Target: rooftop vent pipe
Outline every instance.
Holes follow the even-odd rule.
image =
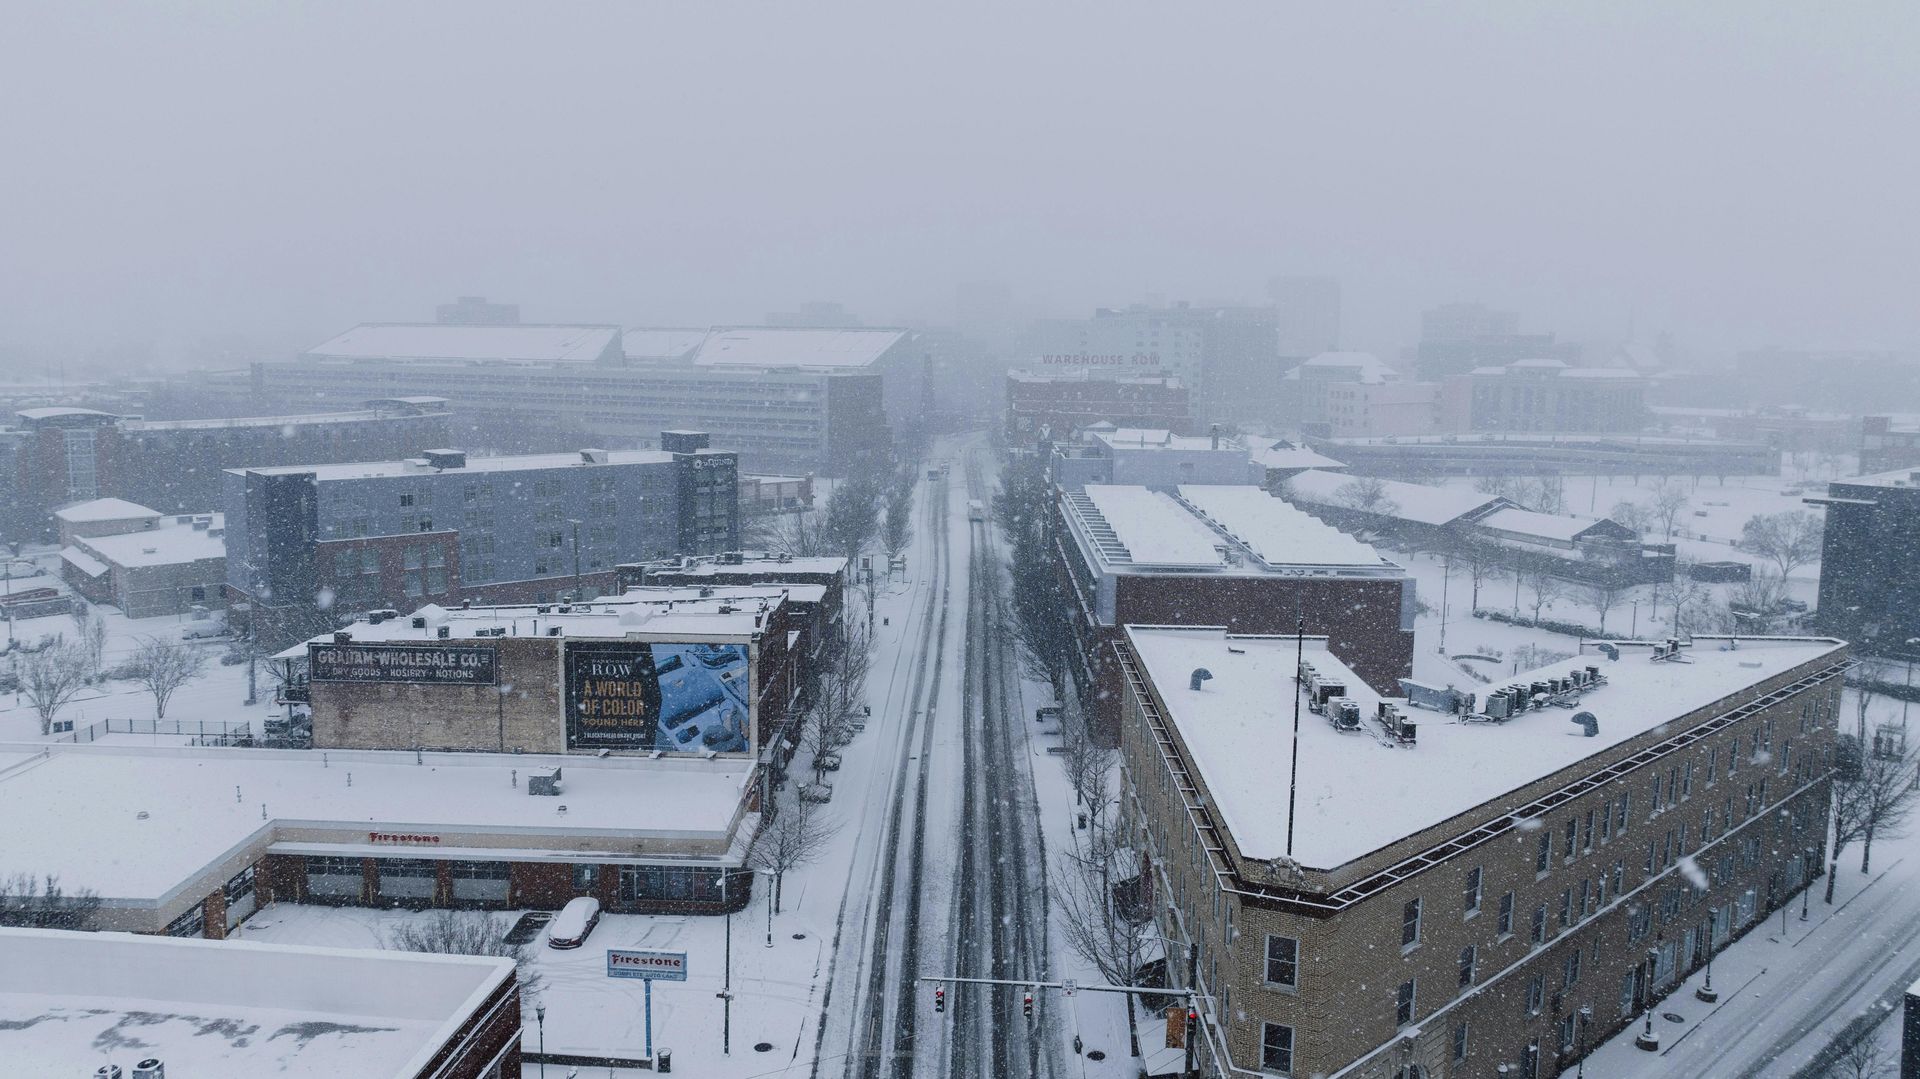
[[[1203,682],[1213,677],[1210,671],[1205,668],[1195,668],[1192,672],[1190,679],[1190,688],[1195,691],[1201,690]]]
[[[1571,717],[1571,722],[1578,724],[1582,727],[1584,736],[1589,738],[1597,736],[1599,728],[1597,718],[1592,712],[1581,711]]]

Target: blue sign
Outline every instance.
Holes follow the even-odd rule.
[[[676,952],[608,949],[607,954],[607,977],[614,978],[673,981],[686,981],[688,977],[687,953]]]

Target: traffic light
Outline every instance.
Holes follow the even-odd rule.
[[[1034,1000],[1033,993],[1029,990],[1023,994],[1023,1015],[1030,1018],[1033,1014],[1034,1004]]]
[[[944,986],[936,986],[934,993],[934,1006],[936,1013],[943,1013],[946,1009],[946,998]]]

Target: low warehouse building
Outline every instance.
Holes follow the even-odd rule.
[[[9,1075],[175,1077],[266,1075],[328,1079],[338,1076],[391,1076],[397,1079],[497,1079],[522,1075],[520,995],[514,965],[509,959],[141,938],[39,929],[0,929],[0,1015],[0,1057]]]
[[[738,756],[606,757],[556,755],[219,749],[60,744],[0,745],[0,819],[8,820],[7,870],[55,877],[70,894],[87,889],[102,899],[95,927],[187,937],[223,937],[261,905],[272,900],[382,906],[556,909],[576,895],[595,895],[610,910],[712,912],[745,905],[752,876],[741,869],[759,820],[755,762]]]

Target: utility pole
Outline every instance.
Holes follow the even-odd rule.
[[[1304,613],[1297,613],[1296,634],[1296,672],[1293,678],[1292,694],[1293,698],[1293,735],[1291,749],[1291,765],[1289,785],[1289,807],[1287,829],[1286,852],[1288,859],[1292,858],[1294,831],[1294,816],[1297,797],[1297,778],[1299,747],[1300,715],[1300,696],[1304,686],[1300,684],[1300,673],[1303,662],[1304,638]]]
[[[1190,941],[1188,947],[1188,975],[1187,982],[1189,1005],[1186,1021],[1185,1049],[1186,1053],[1185,1072],[1187,1079],[1197,1079],[1196,1045],[1198,1029],[1197,996],[1198,943]],[[1296,692],[1296,725],[1298,696]]]
[[[733,911],[728,900],[728,893],[730,873],[727,869],[721,869],[723,907],[726,909],[725,919],[724,972],[723,990],[718,994],[723,1002],[723,1055],[730,1055],[730,1016],[732,995],[731,990],[731,921]]]

